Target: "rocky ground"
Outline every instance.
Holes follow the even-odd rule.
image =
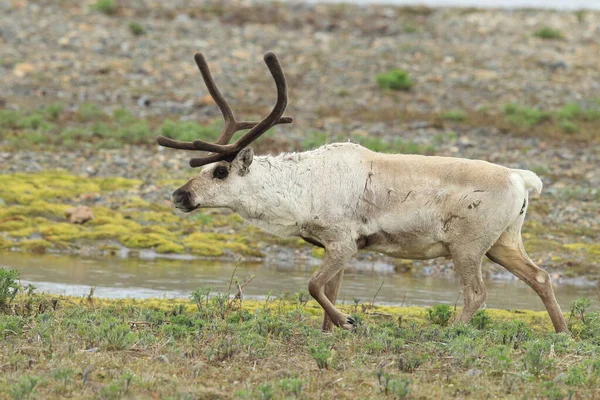
[[[239,116],[257,117],[266,113],[274,98],[273,84],[260,57],[269,49],[277,54],[286,73],[290,99],[286,114],[295,118],[294,124],[279,127],[261,146],[262,152],[298,149],[312,132],[326,132],[326,140],[371,137],[387,141],[398,138],[439,155],[484,159],[511,167],[533,169],[546,184],[542,197],[532,199],[525,231],[526,245],[535,259],[563,275],[598,276],[599,203],[600,121],[590,117],[565,117],[565,105],[575,104],[582,109],[594,109],[600,97],[600,12],[579,12],[434,9],[381,6],[317,5],[236,1],[115,2],[116,8],[103,12],[90,1],[16,1],[0,3],[0,109],[29,112],[48,104],[62,104],[67,113],[77,113],[83,103],[95,104],[108,113],[123,107],[154,129],[167,118],[210,123],[221,116],[203,86],[191,55],[200,50],[205,54],[216,80]],[[165,205],[175,184],[194,173],[187,166],[188,155],[149,144],[124,144],[113,150],[76,144],[65,148],[60,141],[31,143],[26,140],[30,132],[6,127],[0,129],[0,174],[62,169],[84,177],[123,177],[142,180],[135,194],[147,202]],[[408,72],[415,85],[408,91],[381,90],[375,82],[376,74],[400,67]],[[533,122],[511,119],[506,110],[507,103],[540,111],[546,116]],[[545,39],[533,34],[547,25],[560,33],[561,38]],[[51,134],[71,126],[66,117]]]

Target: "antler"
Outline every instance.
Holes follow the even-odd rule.
[[[204,157],[190,159],[190,166],[198,167],[221,160],[232,160],[238,152],[252,143],[274,125],[293,122],[292,118],[282,116],[287,104],[287,87],[284,74],[275,53],[269,52],[264,55],[264,60],[275,82],[277,90],[277,101],[271,112],[262,120],[258,122],[250,121],[237,121],[229,104],[222,95],[214,81],[204,57],[201,53],[197,53],[194,57],[209,92],[220,109],[224,119],[224,125],[220,135],[215,143],[206,142],[198,139],[193,142],[184,142],[161,136],[157,139],[158,144],[162,146],[176,149],[209,151],[215,153]],[[235,132],[246,129],[251,129],[232,144],[228,144]]]

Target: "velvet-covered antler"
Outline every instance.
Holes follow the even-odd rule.
[[[221,160],[232,160],[238,152],[252,143],[274,125],[293,122],[292,118],[282,116],[287,104],[287,87],[284,74],[275,53],[269,52],[264,55],[264,60],[272,75],[276,85],[277,93],[277,101],[271,112],[262,120],[258,122],[248,121],[237,121],[229,104],[222,95],[214,81],[204,57],[201,53],[197,53],[194,58],[209,92],[220,109],[224,119],[224,125],[220,135],[215,143],[206,142],[198,139],[193,142],[184,142],[161,136],[157,140],[159,145],[175,149],[207,151],[214,153],[204,157],[190,159],[191,167],[198,167]],[[232,144],[228,144],[235,132],[246,129],[251,129]]]

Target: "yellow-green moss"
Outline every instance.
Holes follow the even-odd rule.
[[[52,247],[52,243],[46,240],[42,239],[37,239],[33,240],[28,240],[22,241],[14,245],[25,251],[36,253],[44,253],[48,249]]]
[[[132,208],[141,209],[145,209],[150,207],[150,204],[144,200],[138,197],[134,197],[127,199],[127,202],[121,207],[125,209]]]
[[[36,229],[32,227],[27,227],[25,228],[24,228],[8,232],[8,236],[15,238],[21,238],[28,237],[35,232],[36,232]]]
[[[7,249],[9,248],[13,245],[12,242],[9,241],[1,237],[0,238],[0,249]]]
[[[185,248],[181,245],[173,242],[169,242],[165,241],[156,247],[155,249],[157,253],[184,253]]]
[[[168,224],[175,224],[181,221],[181,217],[175,215],[171,212],[145,211],[132,214],[132,218],[137,221],[144,222],[150,222]]]
[[[172,188],[173,191],[182,186],[187,182],[185,179],[158,179],[155,183],[156,185],[161,187]]]
[[[73,199],[80,195],[90,193],[98,193],[120,189],[129,189],[140,185],[142,181],[117,177],[109,178],[93,178],[76,176],[63,171],[44,171],[33,174],[24,173],[6,174],[0,174],[0,197],[8,203],[27,205],[40,200],[50,202],[58,200]]]
[[[538,238],[529,238],[525,235],[523,235],[524,239],[524,245],[526,250],[531,253],[538,252],[560,251],[564,249],[559,242],[553,240]]]
[[[133,233],[135,234],[124,235],[119,238],[119,242],[125,246],[131,248],[153,248],[160,253],[167,253],[171,252],[178,253],[182,253],[184,249],[183,246],[172,241],[165,239],[161,234],[155,233]]]
[[[564,244],[563,247],[572,250],[583,250],[591,255],[599,255],[600,253],[600,245],[598,244],[576,243],[567,243],[569,244]]]
[[[131,233],[131,229],[125,226],[118,224],[114,224],[108,223],[102,225],[86,227],[87,231],[81,233],[81,237],[87,239],[91,240],[108,239],[116,239],[120,237]]]
[[[0,207],[0,219],[4,219],[17,216],[22,217],[33,217],[38,216],[50,218],[64,218],[64,212],[71,206],[65,205],[48,203],[48,202],[40,200],[36,200],[27,205],[17,205]]]
[[[319,247],[315,247],[317,246],[311,248],[311,255],[316,258],[318,258],[320,259],[324,257],[324,249]]]
[[[587,252],[592,255],[596,256],[600,255],[600,244],[594,244],[592,245],[588,245],[588,247],[586,249]]]
[[[563,244],[563,247],[572,250],[577,250],[584,249],[589,245],[587,245],[584,243],[569,243],[567,244]]]
[[[136,233],[121,236],[119,240],[124,246],[132,248],[152,248],[157,246],[163,243],[164,239],[160,235],[156,234],[150,234],[146,233],[144,234]]]
[[[50,241],[71,241],[76,239],[80,237],[81,230],[79,226],[67,223],[53,223],[51,225],[39,228],[44,238]]]
[[[129,189],[137,187],[141,185],[141,180],[134,179],[130,179],[119,177],[110,177],[108,178],[96,178],[99,184],[101,191],[112,191],[122,189]]]
[[[27,220],[24,218],[19,218],[19,219],[4,221],[5,222],[0,222],[0,231],[3,232],[7,232],[14,231],[30,227],[31,223]]]
[[[185,248],[193,254],[202,256],[211,257],[215,257],[222,256],[224,253],[221,245],[213,242],[205,243],[207,242],[192,242],[185,240]]]
[[[265,257],[260,251],[250,246],[246,237],[241,235],[234,235],[218,233],[213,233],[198,232],[188,235],[184,240],[184,246],[194,254],[205,256],[219,256],[224,254],[224,250],[228,250],[237,254],[246,255],[257,257]]]

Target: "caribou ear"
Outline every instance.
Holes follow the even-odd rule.
[[[237,170],[237,173],[241,176],[246,175],[249,171],[249,167],[253,161],[254,153],[252,147],[246,147],[240,151],[232,162],[232,166],[234,170]]]

